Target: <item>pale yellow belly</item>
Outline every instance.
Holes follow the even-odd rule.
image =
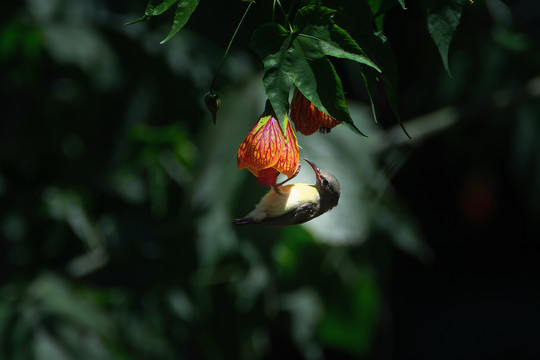
[[[254,211],[249,215],[256,219],[261,219],[267,217],[275,217],[290,212],[290,211],[307,204],[317,204],[319,201],[319,193],[313,185],[301,183],[294,184],[280,187],[281,194],[273,190],[266,194],[261,200]]]

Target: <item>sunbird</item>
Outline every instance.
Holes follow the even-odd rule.
[[[340,185],[335,176],[327,172],[321,170],[311,161],[304,158],[315,172],[316,177],[316,181],[315,185],[304,183],[299,183],[283,186],[276,187],[267,193],[256,206],[254,210],[242,218],[233,220],[233,224],[240,225],[253,224],[279,226],[284,226],[304,223],[327,212],[338,204],[340,193]]]

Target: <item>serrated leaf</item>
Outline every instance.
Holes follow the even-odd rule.
[[[267,96],[278,119],[284,125],[285,116],[289,108],[289,92],[293,82],[293,77],[305,75],[306,67],[301,63],[295,63],[293,54],[294,50],[288,47],[288,42],[286,42],[283,50],[268,56],[263,60],[265,71],[263,81]]]
[[[356,132],[363,135],[353,122],[348,111],[341,82],[335,70],[326,56],[331,56],[353,60],[376,70],[381,71],[362,51],[356,42],[347,33],[332,22],[331,17],[335,11],[322,7],[307,6],[298,12],[295,19],[295,31],[291,33],[278,25],[272,24],[264,25],[256,30],[250,44],[263,60],[265,71],[263,81],[268,98],[278,119],[283,123],[289,107],[289,94],[291,86],[295,85],[318,109],[328,114],[335,119],[348,125]]]
[[[438,49],[445,69],[450,77],[451,75],[448,59],[449,48],[457,27],[459,24],[464,3],[464,0],[440,0],[438,1],[424,1],[423,6],[426,16],[428,30]]]
[[[326,40],[311,33],[302,33],[297,36],[296,40],[305,52],[307,57],[314,59],[319,59],[328,56],[352,60],[372,67],[380,72],[379,67],[364,55],[354,53],[346,51],[337,44],[330,40]],[[306,29],[311,31],[314,29]]]
[[[178,4],[172,26],[170,32],[164,40],[159,43],[163,44],[166,42],[182,29],[189,19],[195,10],[200,0],[180,0]]]
[[[386,39],[382,33],[374,33],[373,24],[375,16],[379,17],[390,9],[398,5],[398,0],[384,0],[380,1],[374,0],[369,2],[353,0],[341,0],[335,5],[339,5],[338,10],[335,15],[335,22],[345,29],[355,41],[357,43],[362,45],[362,52],[378,66],[382,70],[381,74],[370,67],[362,66],[360,70],[362,74],[368,95],[370,99],[372,110],[375,121],[377,121],[374,99],[376,94],[375,90],[381,82],[387,95],[387,100],[396,118],[406,133],[398,111],[397,100],[397,67],[393,53]],[[341,45],[347,50],[346,45]]]
[[[327,56],[348,59],[371,67],[380,72],[379,67],[368,58],[360,47],[347,31],[335,24],[332,18],[335,11],[324,7],[316,6],[307,6],[299,10],[295,18],[295,27],[299,29],[296,41],[300,42],[301,47],[306,51],[306,56],[315,59]]]
[[[328,58],[323,58],[312,63],[312,67],[316,78],[318,96],[323,107],[327,109],[328,114],[338,121],[342,122],[359,135],[367,136],[356,127],[349,113],[341,81],[334,67]],[[317,106],[317,102],[312,101]],[[309,99],[304,92],[302,93]]]
[[[291,37],[286,29],[279,25],[273,23],[269,24],[265,24],[257,28],[253,34],[250,45],[263,61],[265,71],[263,81],[267,96],[278,119],[283,123],[286,114],[287,114],[289,105],[288,101],[290,88],[292,84],[292,80],[289,74],[290,69],[290,60],[292,49],[290,49]]]
[[[278,52],[282,46],[285,39],[289,36],[289,32],[281,25],[273,23],[267,23],[258,27],[254,32],[250,42],[250,46],[263,60],[266,56]]]

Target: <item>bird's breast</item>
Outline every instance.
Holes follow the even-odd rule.
[[[315,187],[309,184],[298,183],[291,185],[291,190],[287,199],[286,205],[286,209],[290,210],[309,203],[317,204],[320,198],[318,192]]]
[[[319,203],[319,194],[316,188],[310,184],[299,183],[290,185],[279,187],[280,193],[273,190],[268,193],[262,200],[258,207],[266,213],[265,215],[271,217],[278,216],[291,211],[305,205],[311,204],[318,205]]]

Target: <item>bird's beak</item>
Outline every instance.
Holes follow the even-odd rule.
[[[303,158],[313,169],[315,173],[318,180],[319,181],[321,181],[320,169],[311,161],[305,158]]]

